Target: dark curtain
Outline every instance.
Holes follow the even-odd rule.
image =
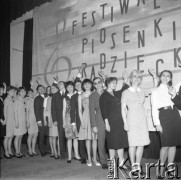
[[[1,4],[3,8],[4,9],[0,11],[1,19],[0,36],[0,83],[5,82],[8,86],[10,83],[10,17],[9,13],[10,9],[10,1],[8,0],[2,0]]]
[[[30,81],[32,77],[32,51],[33,35],[33,19],[29,19],[25,21],[24,37],[23,52],[23,64],[22,81],[22,85],[27,89],[31,88],[30,87]]]

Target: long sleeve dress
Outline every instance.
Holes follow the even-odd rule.
[[[16,136],[20,135],[24,135],[27,131],[26,124],[26,116],[25,107],[26,109],[24,101],[19,98],[15,101],[15,116],[17,116],[18,124],[19,124],[18,128],[15,127],[14,131],[14,135]]]
[[[121,112],[121,100],[122,92],[128,87],[124,87],[119,91],[114,91],[114,96],[109,93],[108,91],[103,91],[105,92],[101,95],[99,103],[100,103],[101,115],[102,113],[103,120],[108,119],[108,121],[110,125],[110,132],[106,131],[106,135],[107,147],[109,149],[122,149],[128,147],[128,139],[126,131],[124,130],[124,126],[122,117]]]
[[[6,122],[6,137],[10,137],[14,136],[15,121],[14,114],[14,104],[13,99],[8,96],[7,97],[4,102],[4,114]]]
[[[26,104],[27,113],[30,126],[28,129],[28,134],[31,134],[38,133],[38,126],[37,124],[35,115],[34,110],[34,99],[30,98],[28,98]]]

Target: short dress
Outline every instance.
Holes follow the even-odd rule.
[[[38,133],[38,126],[37,124],[35,115],[34,110],[34,99],[30,98],[28,98],[26,102],[26,106],[28,118],[29,119],[30,127],[28,129],[28,134],[33,134]]]
[[[127,133],[124,129],[123,118],[122,120],[121,109],[121,99],[122,93],[125,89],[127,87],[123,87],[121,90],[117,91],[113,91],[114,95],[114,96],[111,94],[106,90],[104,92],[101,96],[99,101],[100,105],[101,113],[104,120],[107,118],[111,129],[110,132],[106,131],[106,136],[107,148],[110,149],[123,149],[128,147],[128,140]]]
[[[84,95],[84,93],[81,95],[80,95],[82,99],[82,109],[83,113],[82,114],[82,119],[84,122],[84,127],[83,129],[80,125],[79,135],[78,133],[78,139],[81,140],[88,140],[97,139],[97,134],[93,133],[91,127],[90,119],[89,106],[89,95],[88,97]]]
[[[46,102],[44,109],[45,107],[45,117],[46,115],[51,123],[51,127],[49,129],[49,136],[52,137],[57,137],[58,135],[58,130],[57,126],[54,125],[52,121],[51,108],[52,97],[48,97],[47,100],[47,104]]]
[[[5,137],[13,137],[14,135],[15,122],[14,115],[14,111],[15,105],[13,99],[8,96],[7,96],[4,102],[4,115],[6,119],[6,133]]]
[[[135,90],[134,88],[130,87],[130,88],[123,92],[121,102],[126,104],[128,108],[127,115],[128,130],[127,132],[128,136],[128,140],[129,146],[144,146],[149,144],[150,143],[148,127],[146,116],[146,112],[144,108],[145,95],[143,91],[141,89]]]
[[[68,96],[65,96],[64,100],[66,101],[66,105],[65,120],[65,128],[64,126],[65,131],[65,135],[66,139],[75,139],[77,137],[77,133],[73,132],[72,126],[71,123],[70,111],[71,109],[71,96],[67,95]]]
[[[27,131],[26,124],[26,107],[23,99],[22,101],[19,97],[15,102],[15,115],[17,115],[19,127],[17,129],[15,126],[14,131],[14,135],[16,136],[20,135],[24,135]]]

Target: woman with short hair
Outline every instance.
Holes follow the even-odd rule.
[[[141,73],[137,70],[133,70],[130,74],[130,86],[127,90],[123,92],[121,101],[122,105],[122,115],[124,123],[124,128],[128,135],[129,151],[129,156],[131,161],[132,169],[135,170],[141,170],[140,165],[141,160],[143,154],[144,146],[149,144],[150,142],[148,128],[146,116],[146,112],[144,106],[145,96],[144,92],[140,89],[140,86],[142,81],[142,77]]]

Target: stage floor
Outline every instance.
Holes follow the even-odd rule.
[[[89,167],[85,164],[82,164],[78,161],[74,160],[73,159],[71,164],[69,164],[64,160],[57,160],[50,158],[48,154],[44,157],[39,156],[33,157],[29,157],[27,154],[26,157],[19,159],[14,157],[13,159],[4,159],[6,158],[1,159],[1,179],[6,179],[29,180],[34,179],[32,180],[46,179],[55,180],[62,179],[73,180],[77,179],[81,180],[86,179],[100,179],[104,180],[108,178],[107,177],[108,170],[103,169],[100,167],[96,167],[93,163],[93,167]],[[146,171],[145,167],[145,163],[156,163],[156,160],[146,159],[142,159],[143,170]],[[156,169],[151,167],[151,171],[150,175],[151,179],[156,179],[156,174],[155,176]],[[177,163],[178,167],[178,173],[180,177],[181,175],[181,163]],[[119,171],[119,179],[126,179],[129,177],[123,176]],[[24,150],[27,147],[23,147]]]

